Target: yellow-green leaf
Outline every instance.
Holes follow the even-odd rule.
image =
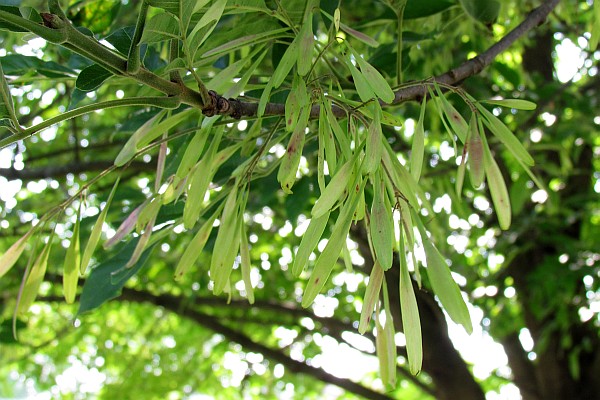
[[[89,238],[83,253],[80,266],[81,270],[81,274],[83,275],[96,248],[99,241],[102,230],[103,225],[106,218],[107,213],[117,188],[120,178],[118,178],[115,183],[110,193],[106,203],[103,209],[100,213],[96,221]]]
[[[424,118],[426,106],[427,96],[424,96],[421,105],[419,120],[418,121],[414,131],[412,147],[411,146],[410,167],[410,172],[415,181],[418,182],[420,178],[422,169],[424,154]]]
[[[530,101],[519,99],[503,99],[499,100],[489,100],[481,101],[484,103],[508,108],[512,108],[522,110],[535,110],[537,107],[536,103]]]
[[[483,157],[483,143],[480,135],[479,122],[475,113],[472,113],[469,125],[469,133],[465,144],[468,154],[469,175],[472,186],[477,189],[482,185],[485,176],[484,172]]]
[[[49,256],[52,243],[52,238],[50,237],[44,248],[35,261],[27,278],[21,295],[19,301],[17,311],[18,315],[22,315],[27,312],[35,300],[46,271],[48,258]]]
[[[316,218],[312,218],[307,229],[303,235],[295,257],[292,268],[292,274],[295,276],[299,276],[306,266],[310,255],[317,245],[322,236],[329,219],[330,213],[326,211],[326,213]]]
[[[342,59],[345,63],[351,73],[356,90],[360,98],[364,102],[368,102],[376,97],[375,93],[371,87],[367,79],[364,74],[360,71],[356,67],[348,57],[342,57]]]
[[[278,172],[277,179],[280,183],[283,190],[288,194],[292,193],[291,189],[295,181],[302,154],[306,135],[305,130],[307,124],[310,116],[310,107],[302,107],[301,114],[287,147],[285,153],[282,157],[280,167]]]
[[[389,387],[396,387],[396,367],[397,359],[396,346],[394,338],[395,334],[395,330],[393,324],[393,320],[390,312],[386,309],[386,317],[385,326],[382,327],[377,317],[376,320],[376,328],[377,332],[376,343],[376,349],[379,362],[381,378],[384,383]]]
[[[452,277],[450,270],[444,259],[437,249],[431,242],[423,228],[420,228],[422,240],[426,256],[427,264],[427,271],[430,282],[434,292],[439,299],[442,305],[452,320],[458,324],[462,325],[469,334],[472,332],[472,324],[468,309],[458,286]]]
[[[178,263],[174,275],[174,280],[179,281],[183,276],[192,266],[196,261],[202,252],[211,233],[215,221],[221,209],[219,207],[208,220],[207,219],[187,246]]]
[[[382,133],[381,122],[381,108],[378,102],[373,102],[372,108],[374,108],[374,118],[368,128],[365,149],[365,159],[363,163],[363,174],[369,174],[373,173],[381,166],[381,158],[383,150],[383,142],[384,138]]]
[[[499,224],[501,229],[505,230],[509,228],[511,223],[511,214],[512,214],[509,194],[501,172],[489,149],[486,144],[484,148],[484,158],[483,160],[488,186],[496,212]]]
[[[25,235],[12,245],[0,258],[0,277],[6,274],[14,265],[24,250],[28,239],[29,239],[29,235]]]
[[[360,194],[364,189],[366,181],[360,185],[357,183],[355,189],[351,191],[351,195],[343,206],[337,221],[333,228],[331,237],[316,262],[310,278],[305,289],[302,301],[302,306],[306,308],[312,303],[317,295],[325,284],[341,253],[342,247],[346,245],[346,239],[352,220],[353,215],[359,200]]]
[[[249,245],[246,231],[244,223],[241,223],[241,228],[240,259],[241,271],[247,298],[249,303],[252,304],[254,303],[254,293],[251,280],[251,261],[250,256]]]
[[[204,149],[204,147],[212,129],[213,124],[219,117],[211,117],[209,118],[203,118],[201,125],[201,129],[197,132],[189,143],[182,158],[175,175],[180,179],[184,179],[186,176],[197,162],[201,155]]]
[[[368,328],[377,302],[379,301],[379,296],[383,280],[384,272],[377,259],[374,264],[370,275],[368,284],[364,295],[358,330],[360,334],[364,334]]]
[[[422,367],[423,354],[422,345],[422,337],[419,313],[416,298],[406,262],[406,256],[403,243],[401,242],[400,250],[400,281],[399,286],[402,323],[406,341],[406,347],[410,372],[414,375],[418,374]],[[401,234],[401,241],[404,239]]]
[[[386,194],[385,183],[381,174],[376,174],[376,178],[373,182],[373,187],[374,191],[373,200],[371,211],[371,218],[369,226],[369,230],[374,251],[375,257],[379,262],[383,270],[386,271],[392,266],[393,256],[393,250],[394,232],[392,224],[393,220],[390,206],[386,199]]]
[[[214,246],[213,254],[211,259],[210,276],[214,283],[214,293],[217,295],[222,292],[229,278],[233,265],[234,260],[238,253],[240,235],[239,234],[240,230],[236,229],[238,222],[240,207],[239,208],[238,187],[235,183],[225,202],[218,232]]]
[[[380,99],[389,104],[394,103],[395,95],[389,84],[379,71],[378,71],[370,64],[362,58],[360,54],[351,48],[351,50],[359,66],[361,71],[367,82],[373,91]]]
[[[311,68],[312,64],[312,56],[314,48],[314,42],[313,23],[312,25],[313,17],[312,12],[308,12],[305,16],[303,24],[299,33],[300,42],[298,48],[299,53],[297,59],[298,74],[301,76],[307,75]]]
[[[313,218],[318,218],[331,210],[336,202],[341,198],[345,190],[347,189],[349,182],[353,180],[356,174],[355,167],[356,159],[351,159],[341,166],[338,172],[333,177],[311,210],[311,214]]]
[[[81,203],[76,216],[76,222],[74,226],[70,243],[65,256],[63,279],[63,288],[65,300],[68,304],[72,304],[75,300],[78,281],[79,276],[81,255],[80,252],[80,237],[79,233],[80,229],[80,225]]]
[[[478,109],[484,117],[483,122],[492,132],[506,147],[513,155],[527,165],[532,167],[534,164],[534,160],[514,134],[509,130],[507,126],[483,106],[479,104],[476,105]]]

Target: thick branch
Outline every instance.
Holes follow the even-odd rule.
[[[147,292],[136,291],[129,289],[123,289],[124,297],[131,301],[140,302],[148,302],[188,318],[209,329],[220,334],[250,350],[258,352],[271,359],[283,364],[289,370],[295,373],[303,373],[324,382],[336,385],[348,391],[369,399],[391,400],[391,397],[363,386],[350,380],[336,377],[320,369],[292,359],[281,352],[254,341],[243,333],[224,325],[215,317],[186,307],[184,302],[177,297],[165,295],[153,295]]]

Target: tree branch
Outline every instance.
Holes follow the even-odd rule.
[[[61,177],[69,173],[76,174],[85,172],[100,171],[106,170],[114,165],[114,161],[92,161],[88,162],[71,163],[60,165],[49,165],[44,167],[19,170],[12,168],[4,168],[0,169],[0,175],[10,181],[18,179],[26,181],[41,179]],[[136,170],[150,170],[155,167],[154,163],[136,162],[132,162],[129,167]]]
[[[321,381],[332,384],[368,399],[390,400],[392,398],[384,394],[380,393],[347,379],[336,377],[320,369],[292,359],[288,356],[279,351],[254,341],[243,333],[221,323],[216,317],[190,308],[178,297],[167,295],[154,295],[150,293],[124,288],[122,298],[135,302],[144,302],[153,304],[190,319],[203,326],[215,332],[220,334],[250,350],[258,352],[269,358],[285,365],[288,370],[297,373],[303,373]]]
[[[479,73],[493,62],[496,56],[506,50],[516,41],[532,29],[543,23],[551,11],[556,7],[560,0],[549,0],[530,13],[524,21],[484,52],[473,58],[466,61],[457,67],[433,78],[435,81],[451,85],[455,85],[470,77]],[[393,106],[411,100],[417,99],[427,94],[427,88],[420,84],[414,84],[396,90]],[[230,107],[226,107],[227,112],[235,117],[256,116],[258,104],[239,101],[230,101],[218,96],[219,100],[231,102]],[[268,103],[264,115],[285,115],[285,105],[277,103]],[[311,118],[318,118],[320,107],[316,105],[311,108]],[[339,117],[345,116],[346,112],[338,107],[333,107],[334,114]]]

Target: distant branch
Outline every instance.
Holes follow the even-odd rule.
[[[154,295],[147,292],[136,291],[129,289],[124,289],[122,299],[137,302],[147,302],[164,308],[172,312],[190,319],[207,328],[224,336],[249,350],[258,352],[271,359],[282,364],[291,372],[309,375],[323,382],[335,385],[355,394],[371,399],[389,400],[393,398],[380,393],[347,379],[336,377],[319,368],[314,367],[299,361],[294,360],[280,351],[256,342],[243,333],[221,323],[216,317],[187,307],[184,301],[178,297],[166,295]]]
[[[18,179],[26,181],[41,179],[54,178],[63,177],[69,173],[76,174],[87,172],[102,171],[107,169],[114,165],[114,161],[91,161],[87,162],[72,163],[60,165],[49,165],[42,167],[19,170],[12,168],[4,168],[0,169],[0,175],[10,181]],[[128,168],[136,170],[150,170],[154,168],[153,163],[137,162],[132,162]]]

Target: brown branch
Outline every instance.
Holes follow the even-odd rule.
[[[19,170],[12,168],[4,168],[0,169],[0,175],[10,181],[18,179],[26,181],[40,179],[53,178],[65,176],[69,173],[76,174],[85,172],[100,171],[106,170],[114,165],[114,161],[92,161],[88,162],[72,163],[61,165],[50,165],[38,168],[34,168]],[[153,163],[137,162],[132,162],[129,168],[137,170],[150,170],[154,168]]]
[[[466,79],[479,73],[493,62],[495,58],[528,32],[543,23],[547,17],[561,0],[548,0],[529,14],[520,24],[487,50],[475,57],[462,63],[461,65],[433,78],[435,81],[450,85],[456,85]],[[220,104],[220,107],[212,107],[215,112],[230,115],[235,118],[240,118],[244,116],[253,117],[257,115],[258,104],[240,101],[233,99],[226,99],[213,93],[213,104]],[[396,105],[408,101],[420,98],[427,94],[427,88],[423,85],[416,84],[411,86],[401,88],[395,91],[395,98],[392,105]],[[285,105],[278,103],[268,103],[264,115],[268,116],[285,114]],[[333,106],[333,112],[338,117],[344,117],[347,113],[343,109]],[[314,105],[311,110],[311,118],[318,118],[320,111],[319,105]]]
[[[50,158],[59,157],[59,156],[72,153],[75,149],[72,147],[66,147],[49,152],[27,157],[24,161],[27,165],[33,162],[42,160],[45,161]],[[84,148],[86,152],[93,150],[109,149],[115,147],[122,147],[126,142],[126,140],[117,140],[119,141],[104,142],[102,143],[92,144]]]

